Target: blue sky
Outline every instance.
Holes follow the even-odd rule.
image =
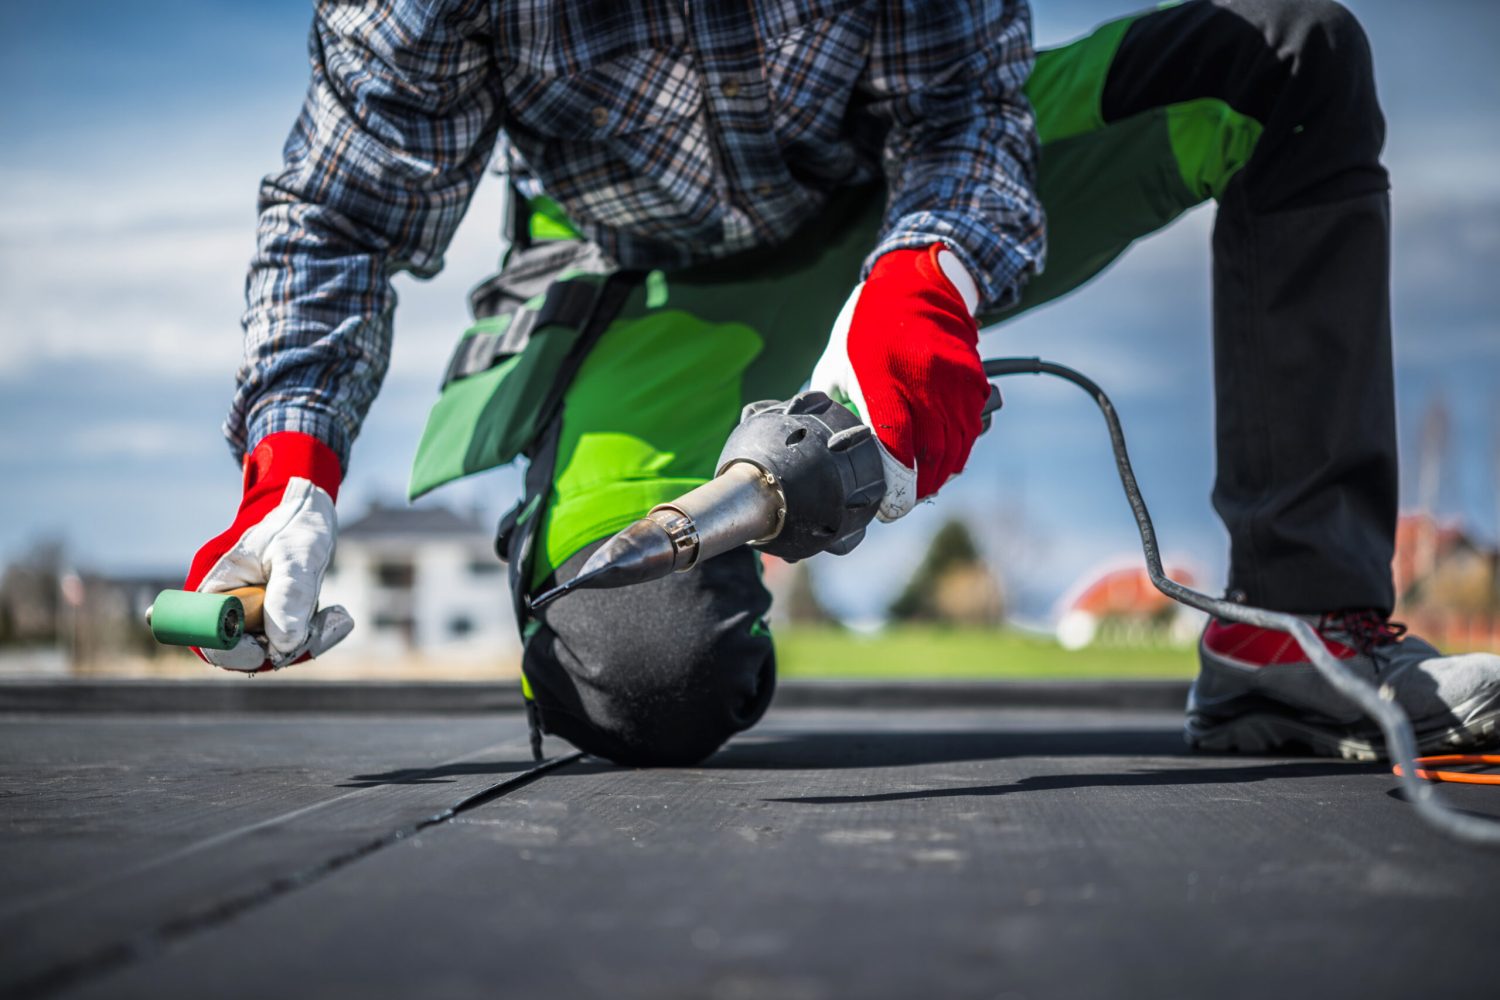
[[[244,269],[253,241],[255,183],[273,167],[305,86],[307,2],[185,2],[9,4],[0,9],[0,84],[6,94],[0,155],[0,558],[15,555],[41,536],[65,536],[79,565],[116,570],[175,569],[228,520],[237,500],[237,475],[218,434],[237,358]],[[1390,132],[1386,159],[1393,173],[1396,241],[1394,278],[1400,418],[1404,454],[1410,460],[1422,413],[1433,398],[1445,399],[1453,419],[1438,506],[1493,539],[1500,516],[1500,168],[1500,87],[1492,65],[1500,43],[1500,7],[1490,2],[1352,2],[1371,36]],[[1225,540],[1208,503],[1212,469],[1207,246],[1212,210],[1199,210],[1136,248],[1104,277],[1071,298],[985,335],[986,353],[1042,353],[1090,371],[1115,395],[1166,549],[1215,582],[1223,577]],[[1067,386],[1007,384],[1007,406],[961,481],[903,523],[878,528],[856,554],[816,564],[824,595],[843,612],[866,616],[884,605],[941,519],[953,511],[971,516],[1025,611],[1039,615],[1081,571],[1133,551],[1135,542],[1096,412]],[[410,455],[451,343],[466,322],[464,295],[496,262],[498,191],[492,182],[482,188],[438,279],[423,284],[402,278],[393,372],[357,447],[340,508],[351,517],[373,498],[400,497]],[[1062,42],[1131,7],[1129,3],[1035,0],[1038,43]],[[504,470],[460,485],[437,500],[499,513],[515,494],[517,475]],[[1408,461],[1404,498],[1414,501],[1414,462]]]

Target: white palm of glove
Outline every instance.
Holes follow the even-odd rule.
[[[848,354],[847,341],[852,317],[864,283],[857,284],[837,317],[827,346],[815,366],[810,379],[809,388],[823,392],[836,401],[852,406],[861,420],[868,421],[869,408]],[[876,515],[882,522],[891,522],[910,512],[917,503],[917,470],[900,462],[877,437],[876,442],[881,460],[886,488]]]
[[[809,388],[823,392],[835,400],[853,406],[861,419],[868,422],[870,410],[848,354],[848,338],[855,311],[866,283],[860,282],[855,287],[836,318],[827,346],[815,366],[810,379]],[[876,441],[881,459],[886,487],[877,515],[882,522],[894,521],[910,512],[918,504],[917,470],[895,457],[877,437]],[[977,284],[955,255],[945,249],[936,256],[940,267],[958,291],[971,315],[975,313],[979,299]]]
[[[213,566],[197,588],[202,592],[219,593],[246,586],[265,586],[264,637],[247,634],[230,650],[201,650],[208,662],[225,669],[247,672],[282,668],[306,654],[317,657],[343,639],[353,628],[353,619],[341,605],[317,610],[318,595],[334,550],[337,524],[333,500],[326,491],[304,478],[291,478],[278,505],[258,523],[250,527]]]

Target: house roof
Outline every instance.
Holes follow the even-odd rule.
[[[358,539],[369,540],[395,537],[452,538],[490,535],[490,529],[474,514],[461,514],[444,507],[411,507],[381,504],[376,502],[361,516],[339,530],[341,539]]]
[[[1098,616],[1128,614],[1150,614],[1171,605],[1171,600],[1155,588],[1144,566],[1126,565],[1113,568],[1097,567],[1082,575],[1059,603],[1064,611],[1084,611]],[[1195,574],[1186,567],[1170,564],[1164,567],[1167,576],[1188,586],[1196,586]]]

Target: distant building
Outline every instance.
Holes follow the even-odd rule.
[[[322,604],[343,604],[355,619],[355,630],[329,657],[354,655],[381,658],[415,658],[517,661],[520,651],[505,568],[493,551],[493,530],[474,516],[464,516],[442,507],[414,508],[376,504],[363,516],[340,528],[335,557],[322,589]]]
[[[1143,566],[1131,565],[1113,568],[1101,567],[1087,573],[1059,600],[1056,633],[1059,644],[1068,649],[1082,648],[1105,636],[1132,643],[1154,639],[1186,644],[1194,640],[1205,619],[1202,615],[1174,602],[1157,590]],[[1187,586],[1195,586],[1195,575],[1185,567],[1169,565],[1164,567],[1168,576]]]
[[[1393,568],[1397,597],[1395,616],[1440,648],[1455,650],[1500,650],[1500,549],[1480,543],[1456,521],[1441,522],[1430,514],[1420,511],[1402,514],[1398,522]]]
[[[10,566],[0,581],[0,672],[25,675],[105,672],[123,658],[149,659],[164,650],[153,640],[145,622],[145,613],[161,590],[182,585],[181,575],[104,575],[97,572],[64,570],[60,559],[54,567]]]
[[[1398,600],[1409,599],[1425,584],[1446,572],[1451,574],[1455,563],[1482,561],[1491,555],[1468,536],[1457,521],[1441,522],[1429,513],[1419,511],[1401,514],[1398,520],[1393,572]]]

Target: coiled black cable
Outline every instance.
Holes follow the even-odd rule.
[[[1094,381],[1072,368],[1036,357],[989,358],[983,362],[985,375],[991,378],[1023,374],[1050,375],[1073,383],[1091,396],[1103,414],[1109,434],[1119,477],[1137,526],[1150,580],[1163,594],[1180,603],[1220,618],[1289,633],[1321,675],[1379,725],[1386,742],[1386,749],[1406,797],[1425,821],[1455,838],[1486,846],[1500,846],[1500,822],[1464,813],[1444,804],[1431,786],[1417,776],[1416,743],[1411,723],[1395,700],[1394,692],[1388,685],[1377,688],[1353,674],[1329,652],[1312,626],[1299,617],[1211,597],[1170,579],[1164,572],[1154,527],[1131,466],[1121,423],[1110,399]]]

